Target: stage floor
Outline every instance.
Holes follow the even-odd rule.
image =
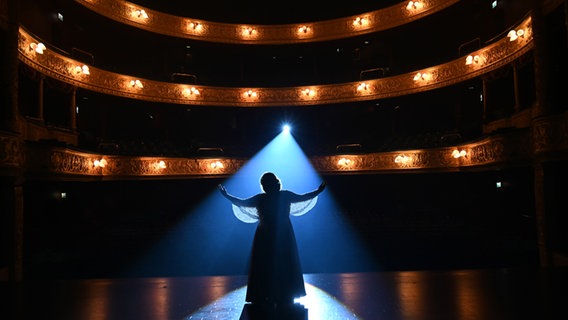
[[[545,269],[498,269],[382,272],[372,273],[304,274],[307,294],[294,309],[278,310],[270,316],[262,315],[245,304],[246,276],[224,276],[156,278],[97,279],[45,280],[25,281],[16,285],[1,283],[3,292],[8,294],[10,298],[2,300],[3,310],[0,318],[8,319],[106,320],[110,319],[131,320],[170,320],[202,319],[243,320],[247,319],[330,320],[341,319],[394,320],[521,319],[568,319],[568,269],[564,267]]]

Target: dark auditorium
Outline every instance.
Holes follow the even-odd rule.
[[[0,318],[7,320],[47,319],[62,320],[469,320],[568,319],[568,79],[568,0],[462,0],[294,1],[74,0],[0,0],[0,99]]]

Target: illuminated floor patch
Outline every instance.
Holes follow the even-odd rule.
[[[333,297],[324,291],[310,284],[306,284],[306,296],[295,301],[304,306],[307,312],[307,318],[304,316],[296,320],[358,320],[359,318],[350,310]],[[257,320],[247,312],[245,303],[246,287],[242,287],[227,294],[221,298],[201,308],[191,315],[185,318],[187,320],[207,320],[211,319],[234,320]],[[299,315],[299,312],[294,313]]]

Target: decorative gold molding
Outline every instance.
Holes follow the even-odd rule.
[[[362,13],[358,15],[323,21],[276,25],[271,25],[235,24],[221,23],[186,17],[175,16],[150,9],[127,1],[117,0],[75,0],[76,2],[101,15],[118,22],[159,34],[182,38],[186,38],[219,43],[254,44],[285,44],[324,41],[347,38],[390,29],[422,18],[436,13],[460,1],[458,0],[426,0],[414,1],[421,3],[419,8],[407,8],[409,2],[405,1],[379,10]]]
[[[428,172],[437,171],[457,171],[469,168],[506,164],[529,163],[532,155],[527,130],[505,135],[498,135],[476,142],[457,146],[432,149],[395,151],[378,153],[319,156],[310,158],[315,170],[323,174],[344,174],[419,171]],[[27,166],[28,172],[36,175],[56,177],[79,178],[94,178],[104,180],[129,179],[164,179],[221,177],[235,174],[249,159],[227,158],[183,158],[161,157],[136,157],[109,155],[80,152],[60,147],[37,146],[30,149]],[[461,153],[458,158],[454,155]]]
[[[530,159],[531,151],[526,142],[528,135],[518,133],[511,136],[495,136],[478,142],[450,147],[443,148],[416,150],[403,150],[399,151],[356,155],[341,155],[314,157],[311,160],[317,171],[323,173],[363,173],[413,170],[426,171],[453,171],[467,168],[511,162],[525,161]],[[464,153],[459,157],[454,156],[455,151]]]
[[[314,156],[309,159],[315,170],[323,174],[352,174],[422,172],[446,172],[523,165],[532,165],[536,157],[544,157],[559,160],[568,158],[568,112],[560,115],[534,119],[531,129],[519,129],[496,135],[477,141],[450,147],[360,154],[338,154],[322,156]],[[235,173],[246,164],[249,159],[224,157],[218,158],[138,157],[122,156],[83,152],[61,147],[29,142],[25,143],[20,137],[0,132],[0,170],[7,171],[15,170],[29,177],[43,177],[53,179],[98,179],[102,180],[200,178],[229,176]]]
[[[505,37],[464,57],[439,65],[395,76],[378,79],[327,85],[310,85],[295,87],[251,88],[218,87],[181,84],[142,79],[127,75],[119,74],[86,65],[47,48],[40,54],[34,49],[40,41],[22,28],[20,29],[19,46],[19,57],[22,62],[43,74],[74,86],[101,93],[142,100],[165,103],[210,106],[228,106],[251,107],[320,105],[372,100],[402,96],[452,85],[493,71],[517,59],[533,48],[530,16],[514,29],[522,30],[523,34],[515,42]]]
[[[50,150],[42,156],[46,159],[47,165],[44,174],[55,175],[98,177],[102,179],[148,178],[205,177],[223,176],[233,174],[246,163],[246,159],[212,158],[182,158],[160,157],[136,157],[94,154],[75,151],[63,148],[55,148]],[[39,163],[31,164],[32,168],[38,168]],[[41,159],[40,153],[34,154]],[[38,172],[32,169],[31,172]]]
[[[533,147],[535,155],[543,155],[560,150],[568,150],[568,114],[556,117],[546,117],[535,119],[532,127]]]
[[[25,146],[21,139],[14,135],[0,134],[0,168],[22,169],[25,161]]]

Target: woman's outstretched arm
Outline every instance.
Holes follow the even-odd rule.
[[[326,185],[325,181],[320,184],[320,185],[317,189],[307,193],[303,194],[293,194],[295,195],[292,201],[296,202],[308,200],[313,198],[320,194],[325,189]]]
[[[252,202],[252,198],[244,199],[236,197],[228,193],[226,189],[223,185],[219,184],[218,187],[221,194],[226,198],[233,204],[239,206],[244,206],[251,207],[255,205]]]

